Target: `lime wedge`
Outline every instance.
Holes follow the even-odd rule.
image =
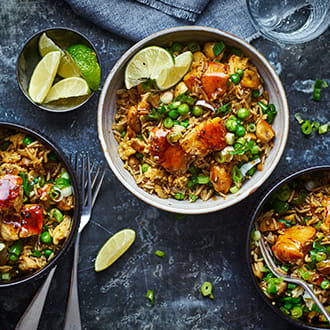
[[[69,53],[72,58],[79,69],[83,78],[86,80],[90,88],[95,91],[99,88],[101,77],[101,70],[95,52],[90,48],[84,45],[79,44],[71,46],[67,49],[67,53]]]
[[[49,91],[56,75],[60,61],[61,57],[61,53],[58,51],[54,51],[45,55],[37,65],[34,70],[30,82],[28,92],[32,100],[37,103],[42,103]]]
[[[71,78],[66,78],[59,81],[51,87],[43,103],[47,103],[55,101],[66,98],[83,96],[89,94],[90,90],[87,83],[83,78],[77,77],[69,77]]]
[[[190,51],[186,51],[175,58],[175,62],[174,66],[163,68],[159,75],[156,79],[156,83],[159,89],[163,90],[168,89],[178,83],[189,70],[193,59],[193,55]]]
[[[127,65],[125,71],[125,85],[127,89],[129,89],[149,79],[157,79],[161,71],[165,68],[172,67],[174,64],[174,60],[172,56],[168,51],[163,48],[156,46],[151,46],[141,50],[137,53],[132,58]]]
[[[136,234],[134,230],[130,229],[125,229],[118,232],[109,238],[101,248],[97,254],[94,266],[95,271],[98,272],[104,270],[116,261],[119,257],[125,253],[132,244],[134,242]]]
[[[43,33],[39,39],[39,51],[42,57],[46,55],[48,53],[54,51],[60,51],[61,53],[61,59],[57,74],[64,78],[73,77],[79,77],[81,74],[79,69],[74,61],[70,55],[62,50],[59,46],[55,44],[56,43],[45,34],[47,33]]]

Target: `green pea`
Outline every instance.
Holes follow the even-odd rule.
[[[242,108],[238,110],[237,114],[238,118],[243,120],[249,117],[250,113],[248,109],[246,108]]]
[[[178,200],[183,200],[185,196],[183,193],[175,193],[174,198]]]
[[[52,255],[53,251],[50,249],[46,249],[43,251],[45,256],[48,258]]]
[[[171,110],[168,114],[171,119],[176,119],[179,115],[178,111],[173,109],[174,110]]]
[[[186,103],[182,104],[177,108],[177,110],[180,115],[186,115],[190,110],[189,106],[187,105],[189,104],[184,104]]]
[[[226,122],[225,126],[227,130],[231,132],[235,132],[236,129],[238,125],[236,120],[234,119],[229,118]]]
[[[50,244],[52,242],[52,238],[50,234],[48,233],[50,232],[45,232],[41,234],[41,241],[46,244]]]
[[[169,117],[168,117],[164,119],[163,125],[167,128],[169,129],[173,127],[174,125],[174,124],[173,120]]]
[[[245,126],[239,125],[238,124],[235,130],[235,134],[238,136],[244,136],[246,131],[244,127]]]
[[[142,163],[141,169],[142,167],[142,171],[143,173],[147,172],[150,166],[149,164],[144,163],[143,165]]]
[[[203,114],[203,110],[201,106],[195,105],[193,108],[193,115],[197,117],[201,116]]]
[[[34,142],[34,138],[30,137],[31,136],[26,136],[23,140],[23,144],[27,146],[32,143]]]
[[[235,73],[236,74],[232,74],[230,77],[232,81],[236,84],[237,84],[239,83],[241,79],[240,75]]]
[[[243,70],[240,68],[239,67],[236,71],[236,72],[241,78],[244,74],[244,70]]]

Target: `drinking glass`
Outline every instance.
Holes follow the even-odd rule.
[[[273,41],[282,43],[295,44],[307,42],[319,36],[328,28],[330,21],[329,12],[330,0],[246,0],[248,9],[253,23],[257,30],[265,37]]]

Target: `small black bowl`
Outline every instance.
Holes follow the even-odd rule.
[[[0,129],[10,129],[22,132],[28,135],[33,137],[49,148],[54,151],[57,157],[64,165],[66,169],[69,174],[72,184],[74,193],[74,199],[75,207],[74,211],[73,222],[69,236],[66,241],[63,247],[57,255],[43,268],[38,271],[23,277],[19,277],[11,281],[3,283],[0,283],[0,288],[6,288],[11,287],[28,282],[39,279],[47,274],[54,266],[58,264],[60,260],[66,253],[70,248],[73,242],[79,227],[81,208],[80,196],[80,192],[77,179],[74,171],[70,162],[66,157],[59,147],[47,137],[37,131],[21,125],[13,123],[5,122],[0,122]]]
[[[305,329],[311,329],[315,330],[324,329],[329,329],[329,326],[326,322],[323,327],[323,325],[312,325],[308,323],[289,317],[276,307],[272,305],[271,300],[267,298],[260,288],[257,281],[252,269],[251,265],[250,254],[250,248],[251,236],[254,228],[255,222],[258,218],[264,206],[267,202],[270,196],[281,186],[291,181],[307,174],[319,172],[330,171],[330,165],[323,165],[319,166],[316,166],[300,170],[290,175],[285,177],[279,181],[274,184],[270,189],[266,191],[258,202],[256,207],[252,214],[248,230],[246,245],[246,258],[248,266],[248,270],[251,276],[253,282],[258,292],[261,296],[265,303],[278,315],[293,325],[298,326]]]
[[[60,48],[64,50],[73,45],[82,44],[92,49],[95,53],[100,67],[100,58],[96,49],[88,38],[76,31],[69,28],[60,27],[56,28],[50,28],[42,30],[35,34],[27,40],[19,54],[17,59],[16,68],[17,81],[22,92],[30,102],[41,109],[52,112],[67,112],[78,108],[87,102],[95,92],[93,92],[87,97],[80,97],[75,100],[75,103],[71,103],[70,105],[38,104],[32,101],[28,93],[29,83],[34,69],[42,57],[39,52],[38,44],[40,36],[45,32],[49,38],[51,38]]]

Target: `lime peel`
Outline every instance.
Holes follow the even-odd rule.
[[[135,239],[136,235],[135,231],[131,229],[123,229],[115,234],[109,238],[101,248],[98,253],[95,260],[94,267],[95,271],[98,272],[104,270],[114,263],[120,256],[124,254],[133,243]]]

